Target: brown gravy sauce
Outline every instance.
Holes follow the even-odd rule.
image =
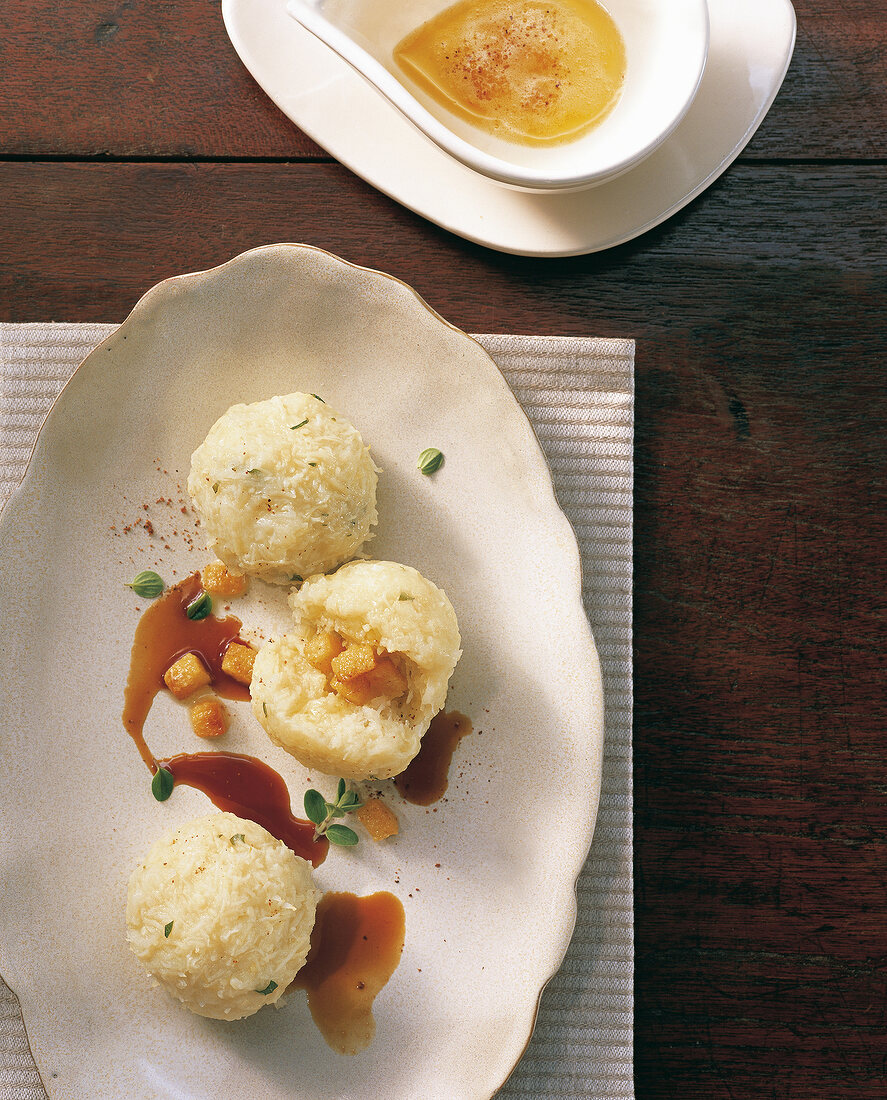
[[[228,647],[234,640],[247,645],[240,637],[241,621],[232,615],[223,619],[211,614],[202,620],[194,621],[187,617],[185,609],[203,590],[199,573],[194,573],[164,593],[144,611],[137,626],[132,648],[129,674],[125,692],[123,724],[138,747],[144,761],[153,772],[156,767],[156,760],[144,741],[143,729],[154,698],[160,690],[165,690],[163,675],[179,657],[188,652],[196,652],[211,673],[214,691],[225,698],[243,701],[250,700],[249,688],[222,672],[221,662]]]
[[[143,727],[157,692],[166,690],[162,675],[184,652],[196,652],[212,674],[212,690],[228,699],[249,701],[249,688],[225,674],[220,667],[227,647],[235,641],[247,644],[240,637],[241,621],[232,615],[222,619],[211,614],[198,622],[188,619],[185,608],[203,591],[199,573],[194,573],[165,593],[145,609],[136,629],[125,696],[123,723],[152,774],[160,764],[172,773],[175,781],[203,791],[217,807],[256,822],[316,867],[326,858],[329,841],[313,841],[314,825],[292,815],[288,788],[280,774],[254,757],[224,752],[205,752],[177,755],[159,762],[144,741]]]
[[[454,751],[460,740],[472,732],[472,723],[468,717],[458,712],[442,712],[436,715],[422,739],[420,751],[403,772],[394,779],[396,789],[405,800],[414,804],[426,806],[438,801],[446,791],[448,784],[448,773]]]
[[[373,1001],[399,964],[404,944],[405,918],[402,903],[392,893],[380,892],[362,898],[349,893],[327,892],[319,903],[307,961],[289,988],[306,990],[312,1017],[330,1047],[341,1054],[355,1054],[367,1048],[376,1032],[372,1010]]]
[[[172,773],[175,781],[203,791],[218,808],[255,822],[316,867],[326,859],[329,843],[325,838],[314,841],[314,824],[295,817],[291,811],[289,790],[283,778],[273,769],[254,757],[226,752],[202,752],[176,755],[160,763]]]

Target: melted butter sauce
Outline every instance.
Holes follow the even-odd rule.
[[[627,61],[623,39],[609,13],[593,0],[462,0],[407,35],[392,51],[399,68],[437,103],[467,121],[502,138],[524,144],[550,144],[571,141],[598,124],[610,113],[621,95]]]
[[[398,966],[404,945],[405,919],[402,903],[392,893],[380,892],[362,898],[349,893],[327,892],[319,903],[307,961],[290,988],[306,990],[312,1017],[330,1047],[341,1054],[357,1054],[369,1045],[375,1033],[375,1022],[372,1011],[374,999]]]
[[[404,771],[394,778],[394,782],[397,790],[405,800],[414,804],[427,806],[439,800],[446,791],[448,784],[448,773],[454,751],[460,740],[472,732],[472,722],[465,715],[455,711],[438,713],[423,736],[419,752]]]

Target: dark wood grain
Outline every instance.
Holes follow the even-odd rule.
[[[275,109],[243,68],[224,32],[219,0],[81,0],[60,8],[56,0],[4,0],[2,15],[4,33],[0,41],[0,151],[24,155],[210,157],[318,157],[322,152]],[[796,0],[799,30],[795,57],[779,102],[755,139],[750,154],[828,158],[884,156],[887,139],[887,52],[884,45],[883,3],[861,0]]]
[[[220,263],[246,248],[278,240],[305,241],[405,279],[448,319],[468,330],[632,336],[637,339],[635,757],[637,924],[636,1074],[640,1099],[882,1100],[887,1093],[887,886],[887,799],[883,638],[885,633],[887,281],[885,139],[887,132],[887,0],[799,0],[798,51],[777,104],[742,159],[686,210],[638,240],[603,254],[562,261],[521,260],[467,244],[397,206],[332,162],[274,110],[236,60],[212,0],[81,1],[61,11],[46,0],[6,0],[0,50],[0,303],[0,320],[121,320],[140,295],[160,278]]]
[[[323,153],[275,108],[241,64],[224,31],[219,0],[80,0],[62,7],[54,0],[4,0],[1,17],[6,31],[0,41],[0,151],[20,155],[151,157],[324,157]]]
[[[23,302],[30,319],[121,320],[144,290],[162,277],[215,265],[248,248],[277,240],[310,243],[406,280],[438,311],[468,330],[646,336],[651,330],[667,333],[674,370],[684,355],[704,356],[698,370],[720,365],[741,375],[764,356],[790,383],[798,368],[827,357],[845,332],[841,351],[872,366],[884,334],[877,311],[886,270],[883,242],[887,181],[882,167],[759,166],[739,164],[678,216],[628,245],[587,257],[544,261],[508,256],[470,245],[408,212],[335,164],[113,164],[0,162],[0,238],[8,243],[0,259],[0,317],[20,316]],[[639,362],[650,365],[641,346]]]

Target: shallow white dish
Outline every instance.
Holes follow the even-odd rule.
[[[475,342],[440,319],[405,285],[308,247],[280,245],[252,251],[215,270],[167,281],[147,293],[124,324],[78,369],[42,428],[25,480],[0,517],[0,661],[0,755],[5,773],[0,825],[0,971],[19,997],[35,1058],[52,1098],[317,1098],[489,1098],[514,1066],[529,1038],[541,989],[560,964],[575,921],[575,882],[591,842],[599,790],[603,724],[600,670],[581,600],[576,538],[556,503],[544,458],[527,421],[491,360]],[[379,532],[371,551],[415,565],[446,588],[459,612],[465,650],[447,706],[472,716],[476,731],[458,749],[449,792],[435,812],[403,805],[397,841],[333,852],[315,876],[323,888],[395,892],[406,909],[407,941],[402,963],[376,1002],[377,1036],[369,1051],[351,1060],[332,1054],[313,1026],[302,996],[233,1026],[193,1017],[151,986],[124,942],[125,885],[134,863],[163,828],[212,810],[205,796],[183,787],[162,805],[151,798],[149,774],[121,724],[122,695],[139,602],[122,584],[143,568],[155,568],[170,581],[200,567],[208,559],[180,505],[191,450],[227,405],[299,388],[317,392],[349,413],[381,465]],[[258,755],[286,776],[297,809],[308,780],[304,769],[268,742],[243,703],[222,748]],[[145,731],[156,755],[199,750],[183,709],[159,697]],[[288,620],[282,591],[256,583],[233,612],[269,637]],[[429,444],[444,450],[446,463],[432,479],[417,473],[415,456]]]
[[[672,135],[649,157],[617,179],[588,190],[555,194],[530,194],[514,191],[466,168],[441,151],[410,124],[341,59],[287,15],[286,0],[222,0],[225,25],[239,56],[262,88],[292,121],[353,172],[401,204],[459,236],[501,251],[531,256],[563,256],[589,253],[620,244],[657,225],[691,201],[726,169],[749,141],[769,109],[784,78],[794,47],[795,15],[789,0],[709,0],[710,40],[707,68],[692,106]]]
[[[542,147],[516,144],[484,132],[446,111],[402,74],[394,60],[394,50],[403,37],[450,6],[454,0],[416,0],[408,4],[380,4],[375,0],[289,0],[288,11],[295,19],[360,73],[406,118],[439,147],[471,169],[507,185],[526,190],[574,190],[617,177],[650,154],[671,133],[689,108],[703,74],[708,46],[708,12],[705,0],[607,0],[606,8],[620,30],[626,49],[625,83],[618,104],[600,124],[572,142]]]

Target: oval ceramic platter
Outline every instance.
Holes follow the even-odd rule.
[[[709,0],[710,42],[707,64],[696,97],[680,124],[663,144],[637,166],[610,182],[571,193],[529,194],[512,189],[469,169],[442,151],[341,58],[287,14],[287,0],[221,0],[226,29],[241,60],[265,92],[292,121],[334,157],[379,190],[429,220],[466,239],[504,252],[535,256],[564,256],[590,253],[623,243],[658,225],[686,205],[721,175],[745,147],[769,111],[784,78],[794,49],[796,20],[790,0]]]
[[[405,284],[304,246],[278,245],[252,251],[215,270],[168,280],[146,294],[120,329],[84,360],[42,428],[25,480],[2,514],[0,744],[4,778],[0,822],[0,971],[20,999],[34,1055],[49,1093],[54,1098],[359,1098],[468,1100],[493,1095],[529,1042],[541,990],[563,959],[575,920],[575,882],[591,843],[602,759],[602,691],[597,656],[581,602],[578,545],[554,497],[549,472],[533,431],[494,364],[478,344],[437,317]],[[397,894],[407,914],[402,963],[376,1001],[377,1036],[367,1052],[347,1059],[330,1051],[311,1021],[303,993],[234,1025],[193,1017],[151,984],[125,943],[124,902],[130,870],[162,830],[214,809],[199,791],[179,787],[164,804],[152,799],[149,773],[121,724],[122,697],[141,602],[124,584],[144,567],[173,582],[209,561],[184,490],[191,453],[227,406],[295,390],[314,391],[354,420],[381,468],[378,531],[369,553],[411,564],[445,588],[458,612],[464,648],[447,705],[470,716],[475,731],[458,746],[445,798],[430,808],[396,803],[402,830],[396,839],[333,850],[315,875],[320,888]],[[256,755],[284,774],[298,813],[309,775],[263,734],[245,704],[231,704],[233,723],[220,748]],[[145,734],[157,757],[204,747],[190,731],[186,710],[164,695],[155,702]],[[284,592],[255,581],[233,610],[259,639],[281,632],[288,621]],[[417,455],[430,445],[445,452],[445,465],[431,478],[416,470]],[[331,794],[335,782],[314,774],[310,781]]]

